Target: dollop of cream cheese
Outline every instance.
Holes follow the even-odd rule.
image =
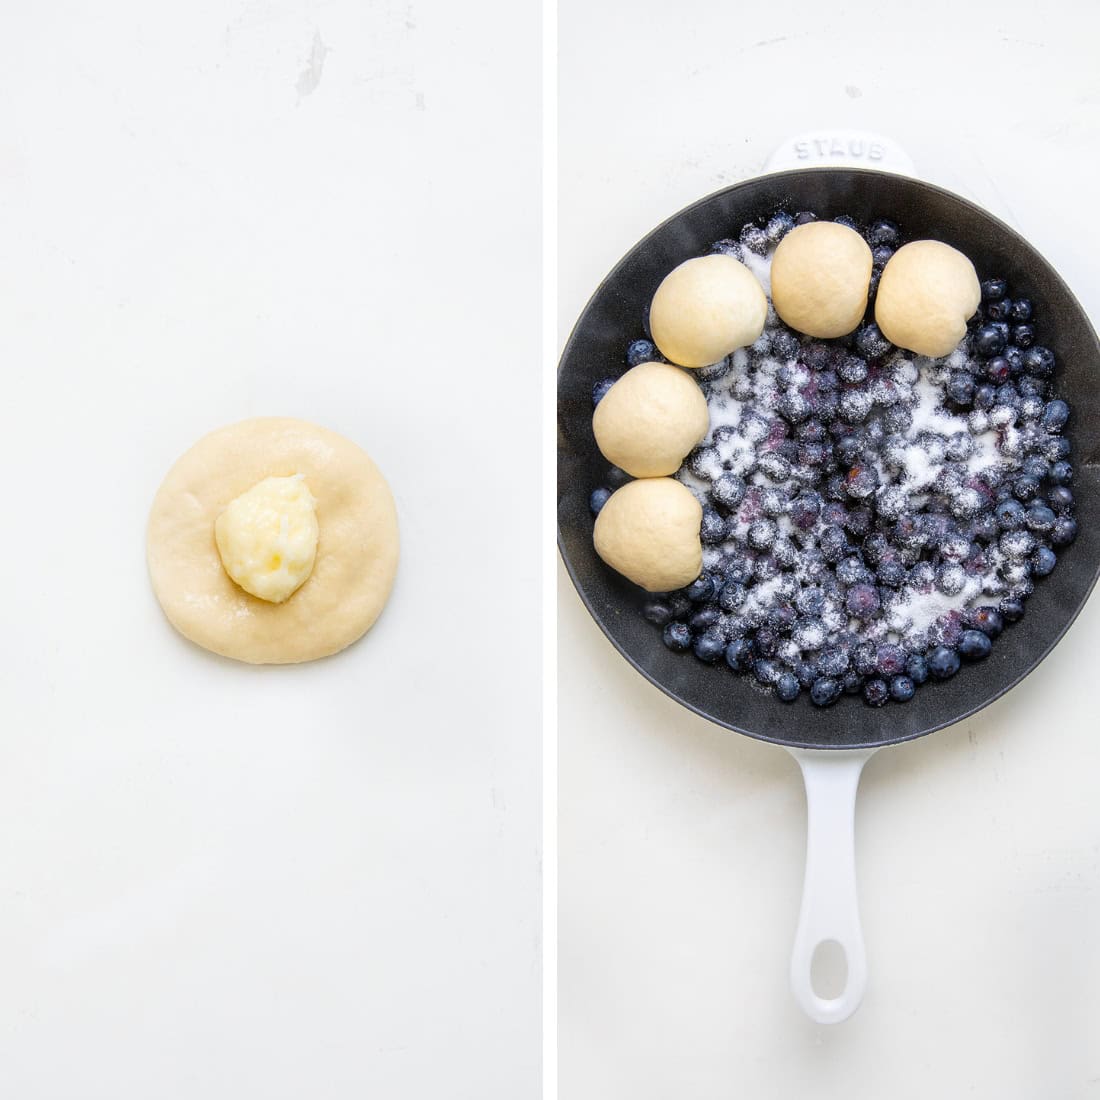
[[[290,476],[266,478],[236,498],[220,513],[215,522],[215,539],[224,569],[236,584],[258,598],[275,603],[285,602],[309,577],[315,562],[319,533],[315,501],[301,473]]]

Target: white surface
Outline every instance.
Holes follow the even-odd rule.
[[[1100,760],[1096,707],[1080,680],[1100,649],[1100,598],[1092,600],[1063,643],[1022,686],[976,718],[919,742],[877,753],[864,771],[856,823],[860,896],[870,975],[864,1004],[849,1022],[829,1028],[805,1019],[786,982],[805,855],[805,804],[796,765],[786,752],[721,730],[689,714],[644,682],[606,643],[560,571],[560,1094],[569,1100],[725,1100],[732,1096],[909,1100],[944,1094],[1015,1100],[1100,1096],[1100,819],[1095,777]],[[759,170],[778,141],[818,126],[872,129],[897,138],[924,174],[1008,215],[1061,271],[1094,317],[1100,319],[1100,224],[1080,214],[1100,167],[1100,85],[1091,54],[1100,24],[1095,9],[1066,0],[1048,5],[935,3],[916,10],[870,3],[718,5],[706,0],[593,5],[561,0],[560,340],[603,275],[648,229],[692,200]]]
[[[9,49],[0,76],[0,363],[0,467],[5,471],[0,719],[0,1094],[21,1100],[439,1097],[504,1100],[535,1095],[538,1077],[538,664],[537,501],[527,490],[538,462],[539,247],[538,12],[499,2],[192,2],[155,7],[120,0],[104,5],[14,5],[0,20]],[[172,461],[208,428],[264,412],[312,418],[364,444],[390,479],[398,504],[404,552],[393,598],[373,632],[343,655],[305,667],[255,669],[215,658],[182,641],[164,621],[144,575],[143,524],[154,491]]]

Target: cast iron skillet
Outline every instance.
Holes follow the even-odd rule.
[[[613,645],[648,680],[690,710],[728,729],[797,750],[862,749],[852,754],[796,751],[807,780],[810,820],[806,890],[792,973],[797,997],[815,1019],[845,1019],[858,1005],[865,973],[849,852],[833,852],[814,843],[831,831],[833,844],[844,849],[850,826],[846,790],[853,800],[861,766],[873,750],[922,736],[972,715],[1021,681],[1052,650],[1082,608],[1100,572],[1100,347],[1086,314],[1060,276],[1019,234],[981,208],[945,190],[911,178],[863,169],[814,168],[754,178],[710,195],[670,218],[634,247],[602,283],[580,317],[565,348],[559,370],[558,511],[560,553],[582,600]],[[714,240],[735,234],[743,223],[779,209],[813,211],[822,219],[847,214],[863,223],[884,216],[899,222],[904,239],[939,238],[969,255],[981,277],[1004,276],[1012,292],[1030,297],[1036,306],[1037,342],[1051,347],[1056,357],[1055,389],[1073,409],[1066,433],[1072,442],[1079,535],[1072,546],[1060,552],[1058,565],[1026,602],[1026,615],[997,638],[989,659],[964,668],[954,679],[921,687],[912,701],[871,710],[859,697],[844,696],[829,709],[815,708],[804,691],[796,703],[786,706],[752,680],[671,652],[640,614],[642,591],[607,567],[594,553],[588,495],[605,478],[609,466],[596,447],[591,427],[593,384],[623,371],[625,344],[641,335],[648,304],[661,279],[681,261],[705,253]],[[843,997],[827,1001],[813,994],[808,977],[810,958],[818,943],[812,925],[826,938],[838,938],[847,954],[848,988]],[[810,902],[812,878],[835,897]],[[851,873],[850,898],[835,882]]]

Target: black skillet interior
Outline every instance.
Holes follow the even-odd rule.
[[[583,601],[615,647],[651,682],[688,708],[721,725],[766,741],[801,747],[848,748],[885,745],[915,738],[960,720],[988,704],[1024,678],[1056,644],[1085,603],[1100,568],[1100,346],[1084,311],[1054,269],[1016,232],[980,208],[942,189],[911,179],[873,171],[819,168],[752,179],[702,199],[656,228],[623,259],[600,286],[579,319],[565,349],[559,372],[558,508],[560,553]],[[736,234],[742,224],[781,208],[793,213],[807,209],[826,219],[848,214],[863,223],[885,216],[900,224],[904,240],[936,237],[969,255],[981,278],[1004,276],[1012,293],[1029,296],[1035,304],[1038,340],[1057,354],[1056,389],[1073,407],[1068,432],[1072,442],[1079,535],[1026,603],[1026,616],[996,639],[992,655],[945,682],[922,686],[912,701],[871,710],[859,697],[845,697],[828,709],[815,708],[804,691],[795,704],[785,705],[751,679],[667,650],[658,630],[640,617],[642,592],[602,563],[593,551],[589,492],[604,481],[609,466],[596,447],[591,429],[593,383],[623,371],[627,342],[643,335],[647,306],[662,277],[682,260],[705,253],[714,240]]]

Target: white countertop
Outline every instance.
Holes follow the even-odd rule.
[[[863,1006],[852,1020],[832,1028],[814,1025],[795,1007],[786,973],[802,883],[806,811],[797,767],[784,751],[711,726],[672,702],[635,673],[605,640],[559,570],[560,1069],[562,1100],[714,1100],[738,1097],[909,1098],[962,1095],[1001,1100],[1100,1096],[1100,801],[1096,796],[1100,722],[1088,685],[1100,644],[1100,598],[1094,598],[1055,652],[1018,688],[972,720],[920,741],[878,753],[865,770],[857,813],[857,857],[871,982]],[[1096,10],[1065,0],[1042,7],[1004,2],[983,17],[969,5],[938,3],[890,9],[874,3],[719,5],[705,1],[593,5],[564,0],[560,3],[560,341],[607,270],[651,227],[702,195],[760,171],[770,151],[790,134],[830,126],[878,130],[902,143],[925,177],[968,195],[1010,220],[1060,269],[1094,319],[1100,319],[1100,227],[1092,195],[1100,164],[1100,84],[1092,55],[1100,24]]]
[[[514,1100],[535,1095],[539,1074],[538,828],[539,688],[538,480],[539,162],[538,12],[488,0],[459,8],[439,0],[142,3],[112,0],[103,5],[12,5],[0,19],[8,49],[0,74],[0,370],[0,467],[4,472],[0,721],[0,1094],[7,1100],[360,1100],[364,1097]],[[258,669],[215,658],[177,637],[155,604],[144,569],[144,523],[153,494],[172,461],[210,428],[265,412],[316,420],[364,445],[390,480],[399,506],[403,554],[393,598],[372,632],[344,654],[307,666]],[[500,524],[529,535],[527,557]]]

